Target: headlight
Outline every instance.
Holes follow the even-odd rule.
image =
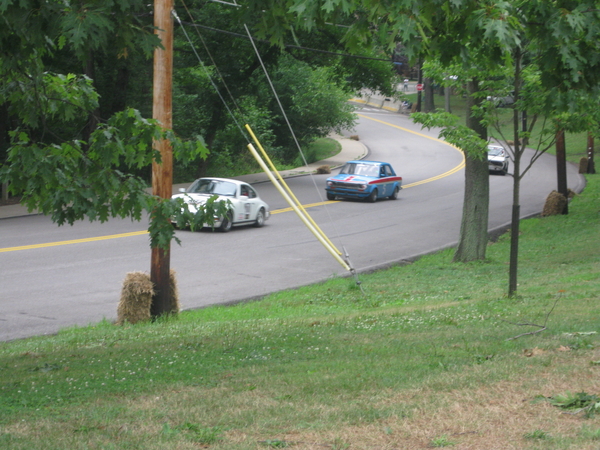
[[[327,181],[327,186],[333,186],[333,182],[331,181]]]

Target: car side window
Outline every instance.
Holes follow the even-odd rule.
[[[392,166],[387,165],[385,166],[384,166],[386,174],[386,176],[394,176],[394,173],[391,167]]]
[[[249,197],[249,190],[247,186],[243,185],[241,187],[241,194],[239,195]]]

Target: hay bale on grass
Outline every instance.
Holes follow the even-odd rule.
[[[331,169],[330,166],[326,165],[322,165],[317,168],[316,171],[317,174],[329,174],[331,173]]]
[[[359,141],[359,136],[357,135],[351,135],[349,138],[356,141]]]
[[[130,324],[151,320],[150,307],[154,293],[154,288],[148,273],[142,272],[131,272],[126,274],[122,288],[120,301],[117,310],[117,324],[132,323]]]
[[[149,274],[144,272],[131,272],[126,275],[123,284],[120,301],[117,310],[117,324],[121,325],[125,323],[132,324],[151,320],[151,305],[155,290]],[[171,268],[170,273],[169,284],[171,304],[166,314],[175,315],[180,312],[179,294],[177,284],[175,271]]]
[[[178,314],[180,311],[179,295],[178,290],[176,278],[176,273],[172,268],[170,271],[170,297],[172,300],[171,308],[169,312],[171,314]]]
[[[567,198],[562,194],[555,190],[553,190],[548,196],[545,203],[542,214],[542,217],[545,217],[553,215],[558,215],[562,214],[567,204]]]

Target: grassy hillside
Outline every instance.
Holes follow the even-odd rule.
[[[361,287],[348,277],[296,290],[278,293],[251,303],[186,312],[178,318],[151,324],[117,326],[104,322],[89,327],[67,329],[54,336],[0,343],[0,449],[247,449],[270,448],[317,449],[421,449],[439,447],[458,449],[599,449],[600,440],[600,350],[598,332],[600,321],[600,184],[598,176],[589,176],[586,190],[571,201],[570,215],[526,220],[522,225],[518,298],[507,298],[509,241],[508,235],[489,245],[487,262],[452,264],[450,250],[425,257],[412,264],[361,276]]]

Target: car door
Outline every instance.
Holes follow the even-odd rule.
[[[381,183],[383,187],[381,193],[381,197],[387,197],[393,194],[396,184],[395,179],[396,175],[392,167],[388,164],[384,164],[381,168],[381,177],[384,181]],[[388,181],[385,179],[387,178],[391,179]]]
[[[386,169],[387,165],[381,165],[380,168],[380,173],[379,177],[382,181],[379,183],[378,187],[379,187],[378,191],[379,197],[386,197],[390,188],[389,183],[385,182],[385,178],[389,176],[388,173],[389,173]]]
[[[255,220],[257,214],[258,208],[258,196],[256,192],[250,185],[242,184],[240,187],[240,203],[242,207],[242,213],[239,221],[251,221]]]

